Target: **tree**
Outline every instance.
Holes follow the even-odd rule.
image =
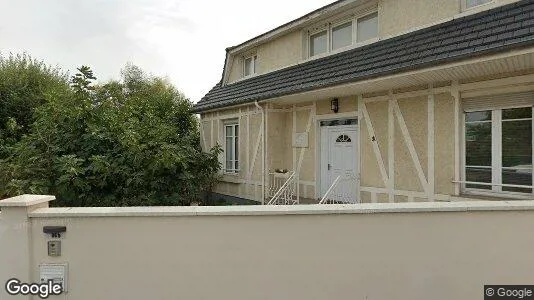
[[[67,93],[55,93],[50,100],[36,110],[36,118],[29,133],[15,146],[11,156],[0,162],[0,185],[3,181],[8,195],[16,195],[24,192],[54,194],[57,198],[56,204],[64,206],[126,206],[149,205],[186,205],[191,201],[200,201],[203,190],[212,182],[220,168],[218,157],[221,150],[218,146],[205,153],[201,150],[197,117],[190,113],[192,103],[165,79],[146,75],[140,68],[129,65],[122,71],[122,81],[112,81],[99,86],[93,84],[95,77],[88,67],[78,68],[79,73],[71,78],[71,90]]]
[[[55,93],[60,93],[69,90],[67,75],[57,68],[53,68],[38,60],[32,58],[26,54],[21,54],[17,55],[10,55],[6,57],[0,55],[0,159],[5,158],[8,154],[9,148],[21,139],[23,135],[28,133],[30,126],[35,119],[34,112],[36,108],[47,102],[50,94]]]

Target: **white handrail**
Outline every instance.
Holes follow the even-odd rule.
[[[269,202],[268,205],[276,205],[280,199],[281,196],[285,194],[286,198],[284,202],[284,204],[288,204],[288,197],[293,197],[292,193],[288,194],[289,190],[289,188],[293,188],[290,186],[292,185],[294,180],[295,174],[293,171],[291,174],[282,186],[275,194]]]
[[[334,181],[323,197],[319,203],[320,204],[327,204],[328,199],[327,199],[330,195],[330,194],[334,189],[337,185],[341,176],[340,174]]]

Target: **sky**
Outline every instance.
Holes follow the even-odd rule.
[[[334,1],[330,0],[271,0],[267,1],[251,0],[173,0],[0,0],[0,55],[25,52],[52,65],[74,74],[78,66],[89,65],[100,82],[119,78],[121,69],[129,62],[153,75],[166,77],[192,101],[196,102],[220,80],[225,57],[225,48],[236,45]]]

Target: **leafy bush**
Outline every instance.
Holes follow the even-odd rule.
[[[94,78],[92,71],[86,67],[81,67],[78,74],[72,77],[70,91],[55,90],[49,93],[45,104],[36,109],[36,117],[29,133],[14,146],[10,156],[0,162],[0,192],[3,184],[6,196],[24,193],[52,194],[57,196],[56,206],[127,206],[150,205],[186,205],[193,201],[200,201],[203,193],[213,182],[220,167],[217,157],[221,150],[218,146],[206,153],[202,152],[199,140],[198,120],[190,111],[192,103],[164,79],[148,76],[135,66],[127,66],[123,71],[121,81],[112,81],[100,86],[91,85]]]
[[[34,114],[35,109],[47,102],[48,94],[56,92],[64,92],[69,90],[67,75],[56,68],[51,68],[42,62],[32,58],[26,54],[19,55],[10,55],[6,57],[0,55],[0,159],[5,158],[8,154],[10,147],[21,139],[23,135],[28,133],[30,126],[35,119]]]

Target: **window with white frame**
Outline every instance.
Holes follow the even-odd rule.
[[[238,161],[239,153],[239,142],[238,138],[239,134],[239,129],[238,120],[232,120],[224,122],[225,146],[225,173],[238,173],[239,169],[239,159]]]
[[[460,0],[463,1],[463,4],[466,9],[472,8],[477,6],[485,4],[494,1],[492,0]]]
[[[357,40],[359,43],[369,40],[378,36],[378,13],[374,13],[367,16],[357,19]]]
[[[532,106],[516,108],[465,112],[465,181],[464,190],[469,191],[482,191],[494,193],[521,194],[533,194],[533,166],[532,161],[533,155],[533,110]]]
[[[244,77],[247,77],[256,74],[257,70],[257,56],[255,55],[253,56],[252,56],[244,58],[243,69],[243,73]]]
[[[328,52],[327,51],[327,31],[321,31],[323,32],[316,33],[310,36],[310,56],[314,56]]]
[[[331,47],[333,51],[334,50],[346,47],[352,45],[353,31],[352,21],[351,21],[338,25],[332,28],[332,43]]]
[[[367,14],[333,23],[329,23],[325,26],[318,30],[310,31],[308,40],[309,50],[309,57],[310,57],[334,51],[361,43],[367,42],[378,37],[378,12]]]

